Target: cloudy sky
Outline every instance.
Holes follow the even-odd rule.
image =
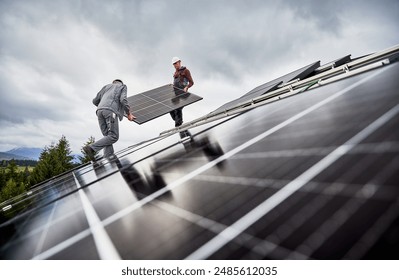
[[[64,134],[69,141],[73,152],[77,154],[90,135],[99,139],[101,135],[98,126],[92,99],[101,88],[116,78],[122,79],[128,86],[128,96],[170,83],[174,70],[171,64],[172,56],[179,56],[192,73],[195,84],[190,91],[203,97],[202,101],[184,108],[184,119],[188,121],[200,117],[225,103],[242,95],[259,85],[318,60],[323,64],[348,54],[355,57],[384,49],[399,44],[399,1],[395,0],[324,0],[289,0],[285,1],[265,0],[254,1],[216,0],[207,1],[193,0],[178,1],[172,0],[102,0],[0,0],[0,152],[17,147],[43,147],[58,141]],[[120,127],[120,139],[114,147],[118,150],[158,135],[161,131],[171,128],[175,125],[168,114],[143,125],[124,120]]]

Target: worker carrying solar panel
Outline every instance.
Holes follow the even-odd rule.
[[[105,86],[99,91],[93,100],[93,104],[98,107],[96,113],[98,118],[99,126],[104,137],[91,144],[84,147],[83,149],[87,156],[93,161],[95,161],[95,153],[104,148],[104,157],[111,157],[114,153],[113,145],[119,138],[119,126],[118,121],[123,119],[124,114],[125,112],[129,121],[133,121],[136,117],[131,113],[127,98],[127,87],[121,80],[117,79],[112,83]]]
[[[190,71],[184,66],[181,65],[181,60],[177,57],[173,57],[172,59],[172,63],[175,69],[175,73],[173,74],[174,82],[173,80],[173,85],[178,88],[181,89],[185,92],[187,92],[189,88],[193,86],[194,84]],[[174,110],[170,112],[170,114],[172,118],[175,122],[175,127],[181,126],[183,122],[183,118],[182,111],[183,107]]]

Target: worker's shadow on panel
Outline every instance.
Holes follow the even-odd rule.
[[[120,159],[115,156],[113,160],[120,172],[123,178],[126,182],[130,188],[135,194],[139,200],[140,200],[164,188],[166,184],[160,172],[156,169],[152,167],[150,174],[145,174],[144,172],[140,172],[135,168],[133,164],[126,159]],[[168,189],[158,197],[169,197],[172,195]]]
[[[209,136],[204,135],[193,137],[189,130],[179,131],[180,141],[183,145],[186,153],[202,152],[208,159],[209,161],[213,161],[219,158],[225,154],[221,147],[218,141],[210,140]],[[221,160],[216,163],[217,168],[222,168],[224,164],[224,160]]]
[[[116,166],[129,187],[134,192],[138,199],[142,199],[166,187],[166,183],[161,173],[161,170],[167,169],[171,161],[164,161],[160,160],[155,162],[150,168],[150,172],[147,173],[138,171],[128,159],[124,158],[120,159],[115,155],[107,159],[111,165]],[[208,161],[213,161],[218,159],[225,154],[217,141],[211,141],[207,135],[203,135],[194,137],[192,135],[187,129],[179,133],[181,141],[184,147],[183,153],[173,154],[174,159],[187,155],[191,155],[199,153],[203,153],[207,157]],[[160,192],[159,197],[166,198],[171,198],[172,194],[169,189],[164,192]],[[215,165],[216,167],[221,168],[223,167],[224,161],[220,159]]]

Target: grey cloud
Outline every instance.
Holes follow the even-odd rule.
[[[294,12],[296,17],[312,21],[313,20],[319,26],[320,30],[331,32],[337,35],[341,35],[342,30],[346,28],[343,18],[346,17],[345,21],[356,21],[361,19],[359,16],[367,17],[367,19],[373,21],[378,25],[378,21],[383,20],[386,18],[392,19],[399,16],[399,2],[395,0],[385,0],[377,1],[355,0],[351,1],[339,0],[329,0],[325,1],[311,0],[303,0],[299,1],[283,1]]]
[[[304,0],[302,1],[290,1],[286,2],[287,6],[293,11],[296,17],[314,21],[322,30],[328,30],[336,34],[340,33],[342,27],[342,23],[340,19],[340,16],[347,6],[346,2],[350,1],[324,1],[322,2],[314,0]]]
[[[15,123],[24,123],[27,119],[32,120],[48,119],[55,121],[60,121],[65,119],[66,112],[68,114],[68,118],[75,119],[73,114],[70,113],[74,111],[74,100],[73,96],[68,97],[66,93],[62,93],[60,88],[54,83],[44,81],[42,88],[40,83],[37,88],[20,88],[16,85],[7,81],[4,77],[0,77],[1,91],[2,92],[0,108],[0,119],[9,121]]]

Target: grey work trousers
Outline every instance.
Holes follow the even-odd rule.
[[[172,118],[175,122],[175,126],[179,126],[183,123],[183,119],[182,110],[184,108],[178,108],[180,109],[175,109],[175,110],[170,112],[170,114]]]
[[[103,109],[99,109],[97,112],[99,126],[104,137],[100,139],[94,143],[89,146],[96,152],[104,148],[104,157],[108,157],[114,154],[113,144],[119,139],[119,120],[117,115],[110,110]]]

